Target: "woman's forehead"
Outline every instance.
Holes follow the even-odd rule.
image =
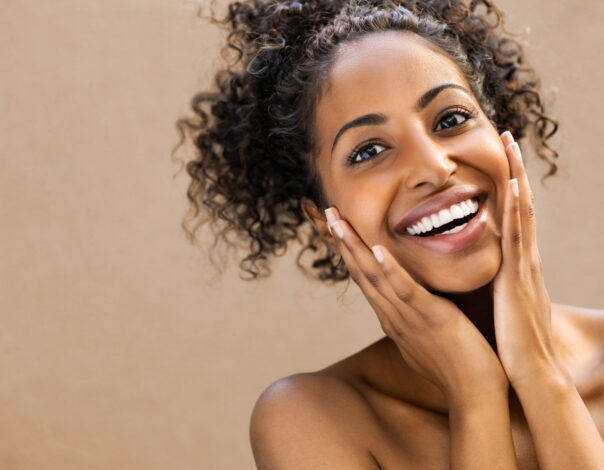
[[[338,53],[332,67],[329,72],[327,85],[323,89],[317,104],[316,113],[319,134],[325,132],[330,133],[331,125],[365,113],[382,112],[394,104],[402,110],[407,108],[411,111],[420,97],[430,89],[446,84],[456,84],[470,91],[470,86],[456,63],[446,54],[414,34],[395,31],[386,33],[373,33],[343,47]]]
[[[429,87],[441,81],[452,82],[467,86],[467,81],[456,63],[441,49],[415,34],[399,30],[367,34],[352,42],[342,44],[328,74],[329,85],[322,96],[338,92],[340,88],[354,88],[360,90],[373,83],[384,83],[389,79],[408,87],[415,85]]]

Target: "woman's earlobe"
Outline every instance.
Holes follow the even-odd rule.
[[[311,200],[307,198],[302,198],[301,202],[301,206],[304,213],[306,217],[309,221],[323,238],[329,241],[331,241],[333,237],[332,237],[328,228],[326,217],[324,211],[318,208],[315,203]]]

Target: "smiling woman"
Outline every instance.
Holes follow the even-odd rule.
[[[499,229],[505,184],[510,179],[509,166],[496,128],[483,111],[460,67],[441,50],[434,50],[425,39],[409,32],[389,31],[369,34],[342,46],[329,75],[329,90],[324,92],[316,107],[317,151],[314,158],[326,200],[336,207],[369,246],[379,243],[392,252],[409,274],[423,285],[442,292],[468,292],[486,284],[493,278],[501,262],[500,235]],[[303,209],[323,236],[327,235],[323,215],[312,201],[303,199]],[[476,211],[474,204],[482,203],[475,221],[457,233],[439,233],[459,227],[453,219],[462,221]],[[382,116],[369,122],[359,121],[359,116]],[[366,115],[367,109],[380,112]],[[420,230],[426,234],[411,233]]]
[[[258,0],[232,3],[223,22],[231,27],[228,46],[238,52],[238,62],[215,78],[220,92],[198,94],[192,105],[199,119],[182,120],[179,126],[193,138],[200,152],[186,167],[192,179],[188,194],[194,208],[207,207],[226,235],[231,229],[250,239],[250,252],[241,267],[253,276],[263,275],[262,262],[293,240],[305,240],[304,252],[317,253],[312,265],[319,279],[336,281],[351,277],[360,287],[387,336],[357,353],[319,371],[290,376],[269,386],[256,403],[251,424],[251,441],[259,469],[497,468],[604,469],[604,416],[595,412],[604,400],[603,352],[604,318],[601,312],[551,303],[544,283],[536,236],[534,202],[517,140],[531,135],[536,152],[555,174],[555,153],[546,142],[558,127],[545,113],[533,71],[525,66],[521,47],[503,33],[501,12],[489,1],[402,0],[277,2]]]

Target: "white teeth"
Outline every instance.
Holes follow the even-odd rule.
[[[461,203],[460,206],[463,212],[464,216],[465,216],[469,215],[472,211],[470,207],[466,202],[467,201],[465,201]]]
[[[433,229],[433,224],[430,218],[426,217],[423,217],[421,221],[424,226],[426,227],[427,231],[429,231]]]
[[[443,225],[452,221],[453,217],[449,209],[441,209],[438,214],[441,221]]]
[[[478,211],[479,205],[475,199],[469,199],[460,203],[454,204],[447,209],[443,209],[436,213],[425,216],[419,221],[412,225],[407,227],[406,231],[412,235],[424,233],[448,223],[456,219],[460,219]],[[442,233],[454,233],[464,228],[466,224],[464,224]]]
[[[457,219],[465,217],[464,216],[463,210],[457,205],[453,205],[452,207],[451,205],[450,211],[453,218],[453,219]]]
[[[467,222],[459,226],[457,226],[449,230],[442,232],[442,234],[446,234],[455,233],[460,231],[468,224]]]

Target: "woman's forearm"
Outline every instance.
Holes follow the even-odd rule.
[[[544,470],[573,469],[590,470],[604,470],[604,443],[590,414],[568,373],[557,371],[537,376],[521,385],[515,384],[514,388],[523,408],[533,440],[540,466]]]
[[[466,402],[453,404],[449,408],[450,444],[450,466],[452,470],[462,469],[466,470],[481,469],[509,470],[517,468],[512,438],[508,397],[508,392],[502,392]]]

